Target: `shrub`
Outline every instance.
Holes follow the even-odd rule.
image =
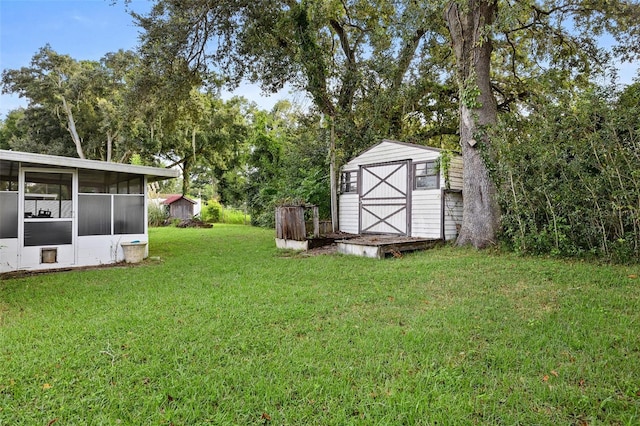
[[[206,204],[202,210],[200,214],[201,220],[208,223],[220,223],[222,216],[222,205],[218,201],[214,199],[210,199]]]
[[[222,217],[221,222],[227,224],[241,224],[241,225],[250,223],[250,217],[244,211],[237,209],[222,209]]]
[[[539,105],[526,117],[505,116],[494,138],[496,162],[493,166],[503,214],[502,220],[503,234],[506,243],[520,252],[566,256],[597,255],[614,262],[627,263],[640,260],[640,159],[639,150],[640,144],[640,108],[635,102],[624,102],[626,94],[640,92],[639,84],[617,98],[607,94],[616,92],[597,89],[566,101]]]
[[[153,202],[148,202],[148,226],[154,227],[163,226],[166,222],[168,218],[168,213],[166,209],[163,205],[159,205]]]

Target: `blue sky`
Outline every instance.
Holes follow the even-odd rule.
[[[138,41],[139,30],[128,13],[123,0],[118,0],[113,6],[111,0],[0,0],[0,69],[16,69],[29,65],[31,59],[38,49],[48,44],[58,53],[67,54],[77,60],[100,60],[106,53],[124,49],[134,49]],[[266,98],[261,97],[259,89],[251,85],[242,85],[235,93],[256,102],[263,108],[270,108],[279,99],[287,97],[286,93]],[[26,101],[15,96],[3,95],[0,98],[0,118],[4,118],[9,110],[26,105]],[[128,7],[139,13],[149,12],[152,2],[145,0],[132,0]]]

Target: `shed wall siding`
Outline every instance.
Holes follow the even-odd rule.
[[[412,213],[411,217],[412,223],[411,237],[437,238],[441,238],[441,207],[440,203],[441,197],[441,192],[438,188],[437,190],[430,190],[414,191],[412,201]]]
[[[463,166],[462,157],[456,156],[451,159],[449,171],[449,182],[450,184],[449,189],[462,190],[463,186]],[[446,186],[441,186],[444,188]]]
[[[460,193],[445,193],[445,206],[444,211],[445,223],[445,240],[452,240],[457,237],[458,229],[462,222],[463,209],[462,194]]]
[[[345,194],[341,194],[339,200],[339,228],[341,232],[356,234],[359,233],[359,195],[356,193],[347,193]]]
[[[170,205],[170,215],[172,218],[185,219],[190,219],[193,215],[193,204],[186,200],[183,199],[176,201]]]

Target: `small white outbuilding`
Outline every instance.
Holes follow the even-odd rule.
[[[339,205],[339,231],[353,234],[376,234],[451,240],[456,238],[462,221],[463,204],[462,195],[462,157],[440,149],[390,140],[384,140],[346,163],[341,170]]]
[[[22,270],[40,270],[108,264],[125,260],[125,253],[133,245],[140,245],[144,252],[139,255],[144,258],[148,252],[147,241],[147,182],[177,177],[179,172],[175,170],[11,151],[0,150],[0,273]]]

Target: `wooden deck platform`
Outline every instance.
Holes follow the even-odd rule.
[[[418,238],[412,237],[377,235],[373,236],[360,236],[352,239],[336,241],[338,252],[343,254],[356,255],[366,257],[382,259],[388,256],[395,256],[399,255],[403,252],[430,249],[443,241],[440,239]]]

